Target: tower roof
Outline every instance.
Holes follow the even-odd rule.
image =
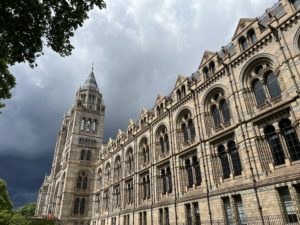
[[[85,82],[83,86],[81,87],[84,89],[86,89],[99,90],[97,84],[93,71],[92,70]]]

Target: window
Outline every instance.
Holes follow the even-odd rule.
[[[181,88],[181,95],[182,97],[186,96],[186,92],[184,84]]]
[[[128,180],[130,181],[126,181],[125,186],[126,184],[125,188],[126,194],[126,204],[132,204],[133,202],[133,180]]]
[[[129,174],[131,174],[134,170],[134,163],[133,152],[132,148],[129,148],[126,155],[127,172]]]
[[[220,103],[220,108],[222,115],[224,123],[226,123],[230,122],[230,115],[228,103],[224,100],[223,99]]]
[[[86,174],[84,173],[86,172],[83,172],[79,173],[79,174],[77,178],[77,189],[87,189],[87,183],[88,179]]]
[[[200,212],[198,202],[194,202],[193,205],[194,213],[194,217],[195,225],[200,225]]]
[[[252,29],[251,28],[248,32],[248,37],[251,41],[252,44],[255,44],[257,42],[257,38],[254,30]]]
[[[289,154],[292,161],[295,161],[300,160],[300,145],[299,140],[294,128],[293,127],[292,128],[291,121],[287,119],[284,119],[280,121],[279,125],[288,149]]]
[[[80,160],[84,160],[89,161],[91,160],[91,151],[89,150],[85,151],[87,150],[81,150],[80,155]]]
[[[286,220],[287,223],[297,223],[298,221],[296,213],[294,209],[293,203],[291,198],[290,193],[288,189],[288,187],[285,187],[278,189],[278,192],[281,200],[282,206]]]
[[[96,125],[97,123],[95,119],[92,124],[92,131],[94,131],[95,133],[96,129]]]
[[[124,225],[131,225],[130,222],[130,215],[124,215],[124,216],[123,219],[124,217],[123,223],[124,221]]]
[[[106,179],[106,183],[104,184],[109,185],[110,184],[111,172],[110,168],[110,164],[108,162],[106,165],[106,175],[105,173]]]
[[[104,201],[103,207],[104,211],[108,211],[110,203],[109,205],[109,190],[105,190],[103,194],[103,203]]]
[[[186,225],[192,225],[193,223],[192,217],[192,213],[190,204],[186,204],[185,206],[186,214]]]
[[[200,214],[198,202],[195,202],[191,204],[190,203],[186,204],[185,203],[186,220],[186,225],[200,225]]]
[[[117,156],[115,160],[114,167],[115,165],[114,170],[114,177],[115,181],[116,181],[120,180],[122,176],[121,169],[121,161],[120,156]]]
[[[238,224],[244,225],[248,224],[246,222],[246,215],[244,209],[243,203],[242,202],[241,195],[235,195],[237,196],[233,196],[233,197],[235,204],[235,208],[237,216],[238,222]]]
[[[116,217],[112,217],[111,220],[111,225],[116,225]]]
[[[274,162],[275,165],[280,165],[285,163],[285,157],[280,141],[278,134],[275,132],[275,128],[271,125],[267,125],[264,130],[272,155]]]
[[[234,141],[232,141],[228,143],[228,148],[230,156],[231,156],[232,164],[234,175],[241,175],[242,169],[239,153],[237,149]]]
[[[139,225],[147,225],[147,213],[145,210],[144,212],[140,212],[139,215]]]
[[[216,105],[213,105],[211,108],[211,113],[213,118],[214,124],[214,125],[216,128],[220,127],[221,123],[220,114],[219,115],[219,110],[218,110]]]
[[[166,208],[160,208],[159,211],[159,224],[162,225],[170,225],[169,220],[169,210],[166,206]]]
[[[182,142],[186,144],[190,142],[195,140],[196,135],[194,123],[191,113],[188,111],[184,111],[178,118],[177,123],[178,129],[179,127],[178,133],[179,139],[180,137],[179,143]]]
[[[181,98],[182,98],[180,89],[179,88],[176,92],[177,97],[177,101],[181,100]]]
[[[169,153],[170,148],[169,144],[169,140],[166,127],[165,126],[160,126],[157,132],[156,138],[157,154],[157,155],[164,156],[164,155]]]
[[[184,163],[185,170],[186,172],[187,182],[187,186],[188,188],[192,188],[194,184],[196,186],[202,185],[201,184],[202,181],[200,167],[197,157],[198,156],[192,156],[188,158],[185,158]]]
[[[234,223],[233,218],[233,214],[230,202],[229,197],[224,197],[223,200],[224,209],[225,213],[225,218],[228,225],[233,225]]]
[[[162,194],[171,193],[172,191],[172,180],[170,167],[167,167],[160,170],[160,182],[162,185]]]
[[[277,78],[274,74],[273,72],[269,72],[266,76],[266,81],[268,89],[268,90],[270,94],[271,99],[273,99],[281,96],[281,92],[278,82]]]
[[[101,189],[103,184],[102,183],[102,171],[100,168],[98,171],[98,181],[99,189]]]
[[[226,152],[225,151],[225,147],[222,145],[221,144],[218,148],[218,153],[221,163],[223,175],[224,180],[225,179],[230,177],[230,169],[228,157]]]
[[[91,121],[89,120],[88,119],[86,127],[86,131],[89,132],[90,130],[91,125]]]
[[[121,197],[120,190],[120,186],[118,185],[119,186],[115,186],[114,189],[113,194],[114,192],[114,208],[119,208],[120,206]]]
[[[209,76],[209,71],[207,67],[204,67],[203,72],[203,73],[205,77],[205,79],[209,79],[210,75]]]
[[[260,106],[265,102],[266,98],[265,93],[263,89],[263,87],[260,80],[256,79],[257,80],[253,81],[252,86],[253,90],[256,100],[258,106]]]
[[[141,186],[141,191],[143,200],[150,199],[150,177],[148,173],[147,175],[145,175],[142,177],[141,178],[142,181]]]
[[[243,51],[247,49],[248,48],[248,44],[246,39],[243,35],[239,40],[239,45],[240,43],[241,48]]]
[[[212,75],[214,75],[215,71],[215,64],[213,61],[209,63],[210,73]]]
[[[80,215],[84,214],[85,208],[85,198],[81,198],[77,197],[76,199],[75,197],[74,206],[74,211],[73,209],[74,214],[82,214]]]
[[[142,157],[140,158],[142,158],[141,162],[145,164],[148,164],[150,160],[150,154],[148,142],[147,138],[143,138],[140,145],[140,151],[141,151],[140,153]]]
[[[80,129],[81,131],[84,130],[85,123],[85,119],[83,118],[81,121],[80,125]]]

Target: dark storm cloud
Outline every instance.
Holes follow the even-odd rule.
[[[106,106],[105,131],[105,139],[116,136],[118,128],[126,129],[129,118],[137,120],[142,107],[152,108],[158,93],[168,94],[174,86],[178,74],[189,75],[196,70],[203,54],[204,50],[218,51],[222,45],[226,45],[230,40],[240,17],[256,17],[261,15],[267,7],[271,7],[275,0],[251,0],[247,1],[233,0],[218,0],[214,1],[194,0],[166,0],[162,1],[144,0],[116,0],[107,2],[108,7],[104,10],[95,10],[90,13],[90,17],[76,33],[72,41],[75,47],[72,56],[63,59],[57,54],[47,49],[44,56],[38,59],[38,67],[33,70],[25,64],[17,65],[11,68],[17,79],[17,86],[13,92],[13,98],[7,102],[7,106],[0,117],[0,177],[6,178],[17,206],[26,201],[34,200],[36,193],[46,171],[50,171],[56,137],[62,118],[73,104],[76,91],[86,78],[91,69],[92,61],[95,65],[95,73],[99,86],[103,93]]]

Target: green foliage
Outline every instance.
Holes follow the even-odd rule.
[[[12,217],[13,216],[12,211],[6,210],[0,210],[0,224],[3,225],[9,225],[10,223],[10,221]]]
[[[31,219],[30,222],[31,222],[30,225],[52,225],[56,224],[54,220],[42,219]]]
[[[26,217],[33,217],[35,212],[36,204],[34,203],[29,203],[21,207],[18,211],[20,214]]]
[[[22,215],[18,213],[15,213],[11,218],[9,222],[9,225],[30,225],[30,221],[26,219],[27,218]]]
[[[0,179],[0,210],[5,210],[12,211],[13,206],[10,198],[8,192],[7,188],[6,183],[3,179]]]
[[[43,54],[43,47],[46,46],[50,47],[62,56],[67,56],[71,54],[73,47],[70,42],[70,38],[74,35],[75,30],[80,26],[82,26],[84,21],[88,18],[88,13],[95,5],[101,9],[106,6],[104,0],[16,0],[1,0],[0,3],[0,100],[12,97],[10,91],[15,85],[15,80],[8,70],[8,65],[13,65],[16,63],[27,62],[34,68],[36,58]],[[5,105],[1,102],[0,108]]]

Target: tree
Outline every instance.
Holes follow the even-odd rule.
[[[35,203],[29,203],[25,205],[21,207],[21,208],[17,211],[21,214],[26,217],[30,217],[34,216],[36,205]]]
[[[70,38],[78,27],[83,25],[84,20],[88,19],[88,12],[96,6],[102,9],[106,6],[104,0],[1,0],[0,3],[0,100],[12,97],[10,91],[16,84],[14,76],[9,71],[8,66],[14,65],[15,63],[28,62],[31,67],[36,66],[35,62],[37,57],[43,54],[43,48],[46,46],[51,48],[62,56],[67,56],[71,54],[73,47],[70,42]],[[4,106],[0,101],[0,108]]]
[[[0,210],[3,210],[12,211],[13,206],[10,198],[8,192],[7,188],[6,183],[3,179],[0,179]]]

